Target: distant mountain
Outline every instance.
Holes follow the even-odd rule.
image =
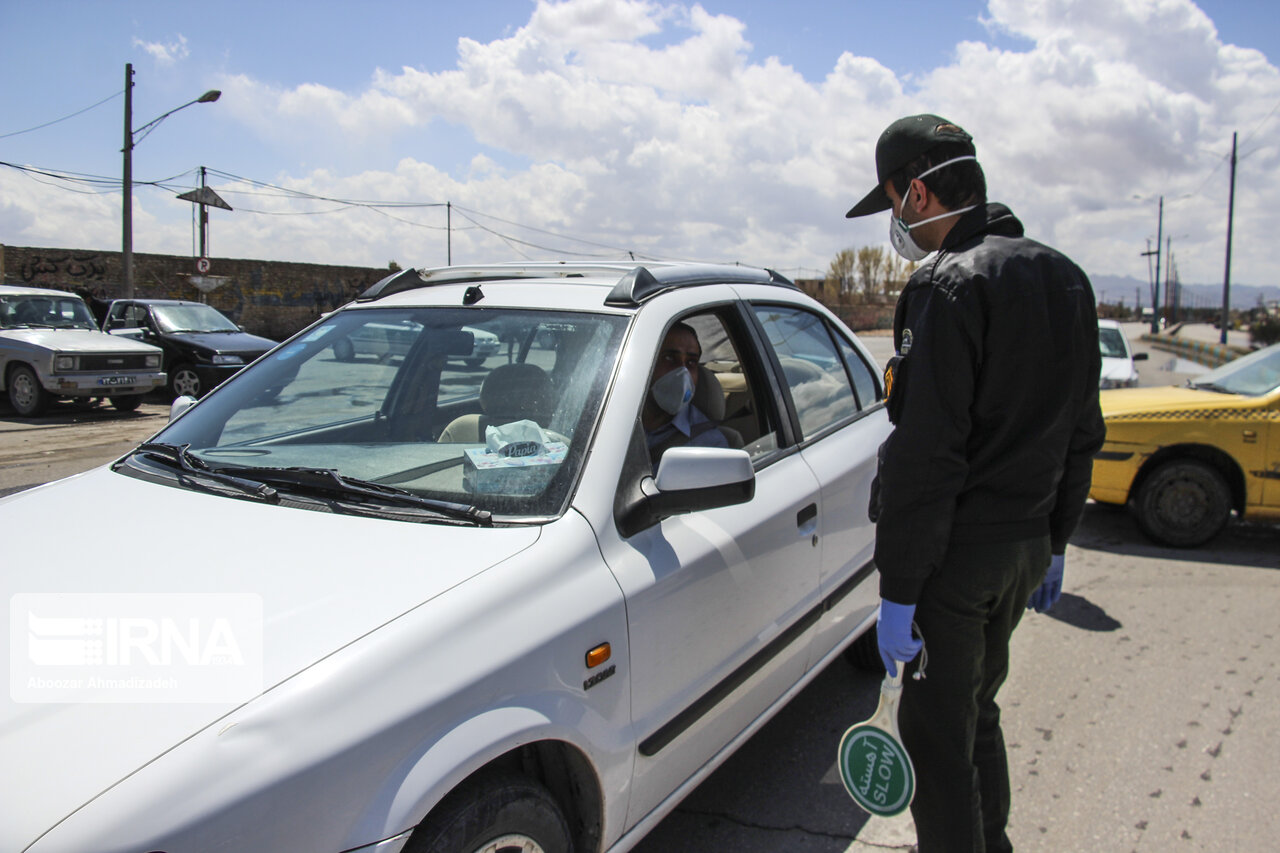
[[[1142,306],[1150,306],[1150,282],[1129,276],[1099,275],[1090,275],[1097,302],[1115,304],[1120,302],[1132,308],[1136,295]],[[1280,285],[1257,286],[1238,284],[1232,281],[1230,293],[1231,308],[1236,309],[1247,309],[1255,307],[1261,299],[1266,302],[1280,300]],[[1191,307],[1213,307],[1222,305],[1222,283],[1213,284],[1182,284],[1180,304]],[[1167,302],[1162,281],[1160,299],[1162,304]]]

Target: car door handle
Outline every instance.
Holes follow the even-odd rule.
[[[797,514],[797,528],[803,528],[817,517],[817,508],[816,503],[811,503],[800,510]]]

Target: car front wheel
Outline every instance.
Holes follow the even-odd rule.
[[[465,784],[447,796],[413,833],[404,853],[571,853],[573,846],[564,816],[546,788],[529,778],[511,773],[480,777]]]
[[[1141,486],[1133,504],[1138,524],[1144,534],[1158,543],[1175,547],[1195,547],[1203,544],[1221,532],[1228,520],[1232,508],[1229,490],[1221,474],[1208,464],[1194,460],[1176,460],[1165,463],[1150,475]]]
[[[174,365],[169,378],[170,390],[175,398],[179,396],[189,396],[198,399],[202,391],[200,378],[193,367],[188,364]]]
[[[16,412],[22,417],[35,417],[42,413],[48,403],[48,396],[35,373],[29,366],[19,364],[12,367],[8,379],[8,392],[10,403]]]

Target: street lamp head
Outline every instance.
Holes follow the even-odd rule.
[[[204,103],[217,101],[221,94],[221,90],[210,90],[201,95],[197,100],[198,103]]]

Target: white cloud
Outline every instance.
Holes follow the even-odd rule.
[[[333,163],[372,144],[391,148],[440,124],[461,129],[487,150],[452,167],[421,154],[388,159],[386,168],[343,174],[285,163],[271,181],[329,197],[438,201],[645,254],[760,263],[786,270],[823,268],[839,248],[884,241],[883,217],[847,222],[842,213],[874,183],[873,146],[883,127],[901,115],[936,111],[972,131],[995,199],[1009,202],[1034,236],[1060,246],[1091,272],[1142,275],[1144,240],[1155,236],[1157,196],[1165,196],[1165,233],[1174,235],[1180,270],[1188,281],[1220,280],[1225,236],[1227,155],[1233,130],[1244,140],[1236,207],[1235,279],[1257,284],[1275,281],[1268,240],[1280,227],[1277,133],[1280,73],[1260,52],[1222,44],[1213,24],[1190,0],[990,0],[985,21],[993,31],[1019,36],[1017,49],[967,41],[929,72],[902,79],[874,58],[845,53],[821,81],[809,81],[778,59],[756,59],[742,22],[692,6],[631,0],[539,0],[526,23],[488,44],[461,37],[455,67],[440,72],[408,67],[374,70],[364,91],[346,92],[312,83],[284,89],[240,74],[223,80],[223,112],[281,152],[306,151],[299,163]],[[440,264],[446,255],[443,209],[377,212],[355,210],[312,216],[216,215],[219,253],[338,263]],[[453,259],[471,261],[550,254],[497,239],[454,212]],[[589,247],[482,219],[483,225],[544,245],[591,252]],[[173,250],[185,250],[191,229],[186,221],[162,225]],[[287,202],[255,199],[244,208],[289,207]],[[10,180],[0,173],[0,197]]]
[[[135,36],[132,41],[134,47],[139,47],[154,58],[159,65],[170,65],[179,60],[187,58],[189,54],[186,37],[179,34],[174,41],[166,42],[148,42]]]

